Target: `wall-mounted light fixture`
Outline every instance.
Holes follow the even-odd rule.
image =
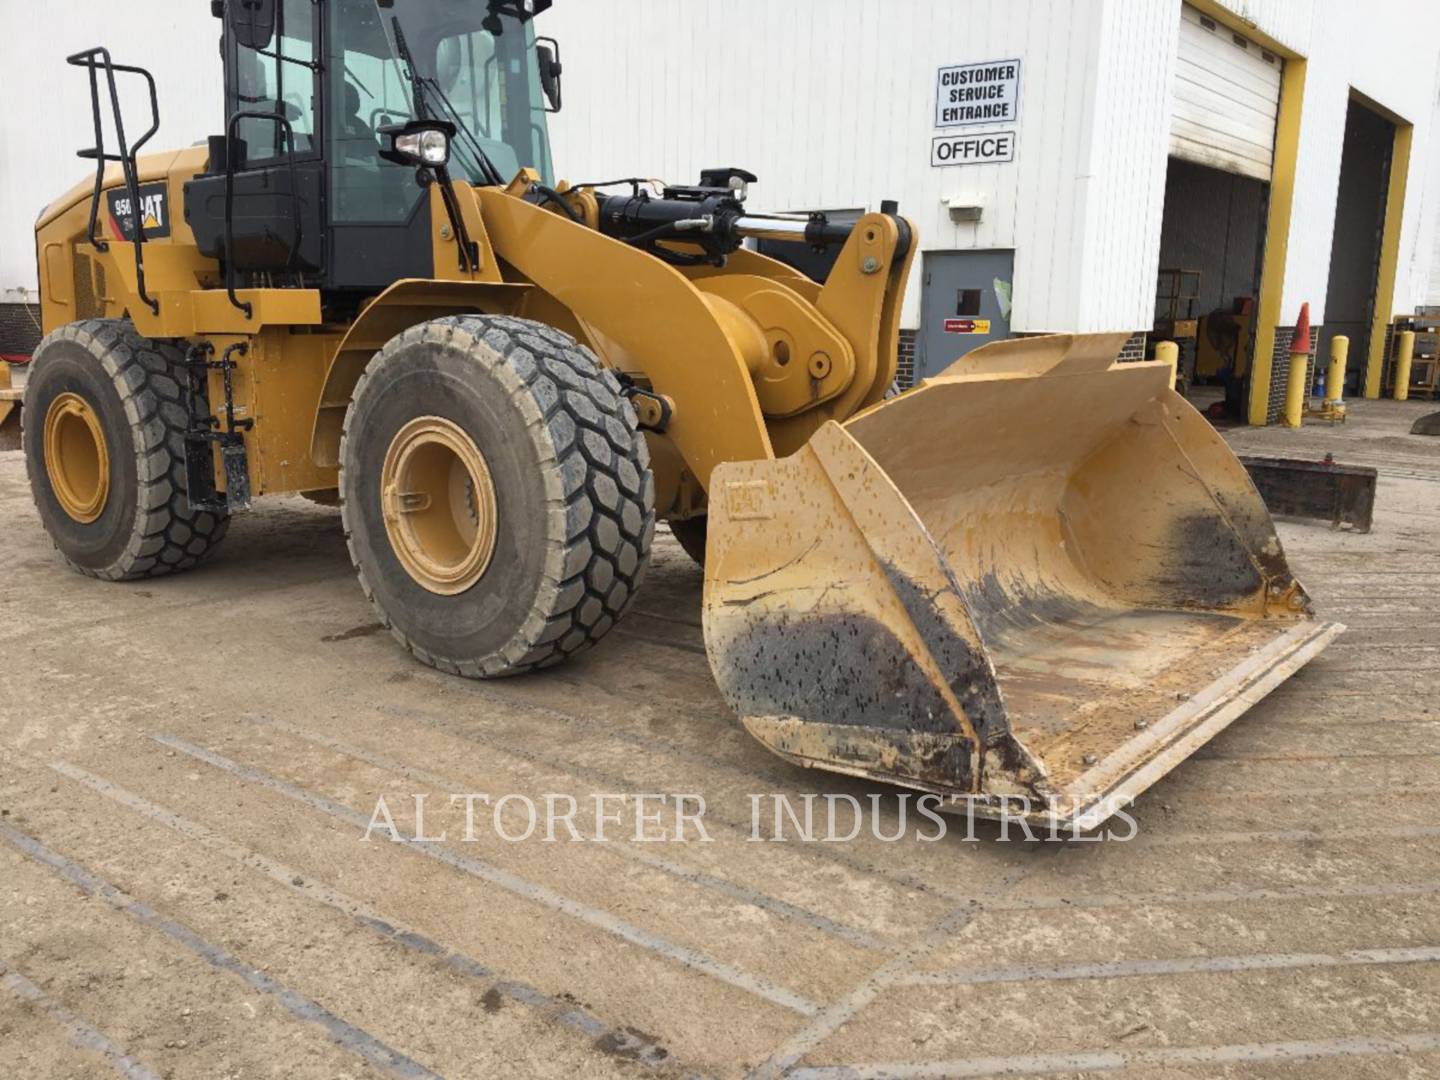
[[[949,196],[943,200],[948,209],[950,219],[955,223],[977,223],[981,220],[983,213],[983,205],[979,199],[973,196],[965,195]]]

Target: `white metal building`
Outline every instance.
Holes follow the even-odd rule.
[[[1251,420],[1263,422],[1284,386],[1280,371],[1301,303],[1309,301],[1312,324],[1324,324],[1347,122],[1352,100],[1392,125],[1382,237],[1367,284],[1372,335],[1393,313],[1440,301],[1440,253],[1440,6],[1429,0],[1099,0],[832,0],[776,4],[758,0],[642,0],[621,4],[559,2],[544,23],[564,44],[567,108],[555,120],[557,159],[564,174],[580,180],[639,174],[688,179],[708,165],[740,165],[760,175],[751,204],[777,210],[873,208],[892,197],[919,226],[923,260],[911,282],[902,325],[918,333],[921,371],[936,370],[970,341],[926,360],[926,339],[942,332],[955,292],[950,253],[975,253],[975,287],[993,284],[996,252],[1013,259],[1008,333],[1151,329],[1164,229],[1199,200],[1165,197],[1172,158],[1248,179],[1260,192]],[[990,122],[941,127],[942,70],[1017,60],[1015,95],[1013,114]],[[1012,135],[989,163],[949,164],[935,160],[936,148],[954,136]],[[1352,332],[1352,368],[1365,374],[1366,351]],[[1199,220],[1191,231],[1219,228],[1219,222]]]
[[[1250,419],[1264,422],[1301,302],[1310,302],[1312,323],[1324,324],[1333,266],[1355,278],[1371,350],[1381,349],[1390,314],[1440,300],[1440,4],[1425,0],[1013,0],[558,0],[538,26],[561,41],[566,108],[551,120],[557,172],[575,181],[641,175],[692,183],[702,166],[738,165],[760,175],[749,199],[753,209],[855,211],[893,197],[919,228],[922,253],[907,296],[903,323],[922,374],[991,334],[1113,330],[1147,333],[1155,322],[1162,248],[1202,257],[1207,236],[1225,234],[1226,248],[1206,277],[1218,296],[1251,293],[1255,307]],[[15,351],[36,285],[30,227],[41,206],[87,171],[70,151],[90,143],[88,90],[63,55],[105,41],[118,59],[147,64],[159,81],[162,125],[154,147],[196,143],[220,128],[220,70],[208,0],[148,0],[121,21],[102,0],[43,6],[1,0],[0,69],[28,107],[0,109],[0,351]],[[1355,254],[1334,238],[1364,234],[1365,221],[1348,219],[1340,172],[1356,108],[1388,144],[1374,176],[1355,181],[1357,206],[1379,190],[1374,250]]]

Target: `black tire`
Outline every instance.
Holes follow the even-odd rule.
[[[674,536],[686,553],[698,565],[703,567],[705,562],[708,516],[701,515],[697,517],[669,522],[669,526]]]
[[[212,551],[228,530],[228,515],[192,511],[185,492],[184,433],[189,421],[188,394],[181,350],[169,343],[142,338],[127,320],[96,320],[71,323],[47,335],[37,347],[29,374],[22,420],[22,441],[32,493],[43,524],[60,553],[74,569],[89,576],[111,580],[149,578],[192,567]],[[57,499],[45,461],[44,422],[55,397],[67,393],[79,396],[96,415],[109,460],[109,492],[99,516],[86,524],[73,518]]]
[[[426,322],[398,334],[370,361],[355,388],[342,435],[340,481],[342,520],[361,586],[392,635],[421,661],[450,673],[479,678],[509,675],[556,663],[596,644],[628,609],[644,576],[654,531],[654,487],[645,440],[615,377],[569,336],[533,320],[494,316],[452,316]],[[494,552],[483,575],[461,593],[444,596],[421,585],[402,564],[386,532],[380,481],[388,448],[402,428],[421,417],[438,417],[459,427],[483,456],[493,482],[496,506]]]

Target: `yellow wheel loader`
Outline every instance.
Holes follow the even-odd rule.
[[[225,81],[225,129],[197,148],[140,154],[159,126],[151,76],[97,48],[70,57],[92,85],[95,176],[46,207],[35,229],[45,331],[24,391],[24,450],[39,515],[62,555],[82,573],[118,580],[168,573],[204,559],[256,496],[297,492],[337,502],[360,584],[395,637],[421,661],[462,676],[495,677],[550,666],[599,642],[635,600],[659,519],[705,564],[703,615],[709,659],[720,688],[753,736],[790,761],[890,782],[993,814],[1031,800],[1031,817],[1088,827],[1152,783],[1321,649],[1340,628],[1315,618],[1245,470],[1200,416],[1168,387],[1165,363],[1118,363],[1123,335],[1045,337],[990,344],[893,399],[901,299],[918,238],[892,203],[851,223],[750,212],[744,169],[707,169],[696,185],[553,181],[545,115],[560,105],[559,44],[534,35],[543,0],[217,0]],[[803,243],[834,256],[823,284],[745,245],[758,237]],[[119,104],[126,83],[150,94],[144,132]]]

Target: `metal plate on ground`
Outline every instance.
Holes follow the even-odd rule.
[[[1377,470],[1371,467],[1342,465],[1331,460],[1318,461],[1241,455],[1241,459],[1271,514],[1327,520],[1335,527],[1348,525],[1358,532],[1368,533],[1372,526]]]

